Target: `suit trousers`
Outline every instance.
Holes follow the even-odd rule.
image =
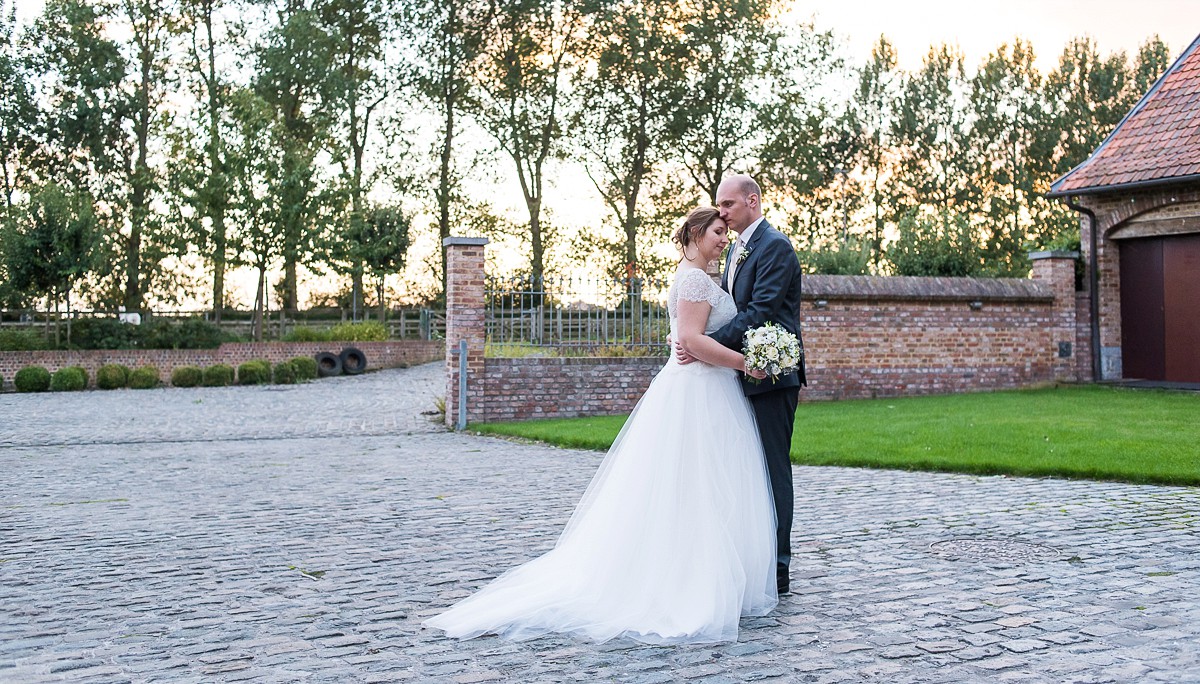
[[[790,541],[793,518],[794,498],[790,450],[799,391],[794,387],[750,395],[749,398],[762,441],[765,459],[773,497],[777,521],[776,541],[777,545],[777,562],[785,566],[790,563],[791,552]]]

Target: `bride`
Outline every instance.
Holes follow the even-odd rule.
[[[651,644],[736,641],[740,616],[766,614],[777,604],[774,511],[759,436],[735,370],[746,371],[743,356],[704,336],[736,316],[734,301],[705,272],[706,265],[721,255],[728,243],[727,228],[716,209],[704,207],[691,211],[673,238],[683,255],[668,295],[671,335],[700,362],[680,366],[673,354],[641,398],[603,461],[552,551],[500,576],[485,588],[424,623],[453,637],[470,638],[489,633],[520,641],[550,633],[567,633],[599,642],[622,636]]]

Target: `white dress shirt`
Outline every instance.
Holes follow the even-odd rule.
[[[753,233],[765,217],[760,217],[739,234],[734,244],[733,251],[730,262],[729,273],[727,279],[729,292],[733,296],[734,280],[738,266],[738,260],[741,254]]]

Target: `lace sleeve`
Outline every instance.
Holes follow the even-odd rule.
[[[708,274],[698,269],[687,269],[680,273],[676,283],[677,296],[678,300],[697,302],[709,302],[712,294],[713,283]]]

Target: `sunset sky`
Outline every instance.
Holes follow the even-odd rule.
[[[1011,0],[970,3],[959,0],[913,0],[905,3],[894,0],[794,0],[794,13],[800,17],[815,17],[818,28],[833,30],[846,40],[848,56],[857,61],[864,60],[880,34],[886,34],[899,53],[900,66],[907,69],[917,68],[931,44],[956,43],[965,53],[968,68],[973,70],[983,58],[1001,44],[1020,36],[1032,42],[1041,72],[1052,70],[1064,45],[1073,37],[1086,34],[1096,40],[1102,54],[1124,49],[1131,57],[1147,38],[1158,33],[1175,56],[1200,35],[1200,0]]]

